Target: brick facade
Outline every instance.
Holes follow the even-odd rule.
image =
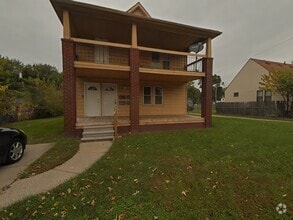
[[[202,78],[202,96],[201,101],[202,99],[201,106],[201,116],[205,118],[205,127],[208,128],[212,126],[212,72],[213,62],[213,58],[205,58],[203,62],[203,70],[206,74],[206,76]]]
[[[130,95],[131,99],[130,104],[130,130],[133,134],[139,132],[139,97],[140,87],[139,66],[139,50],[131,47],[130,52],[130,77],[129,75],[130,81]]]
[[[63,66],[63,88],[64,110],[64,131],[65,135],[72,136],[76,136],[76,126],[75,128],[76,120],[76,76],[74,66],[74,54],[75,54],[74,50],[75,50],[73,41],[68,39],[62,39],[62,44]]]

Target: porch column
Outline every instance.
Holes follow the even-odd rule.
[[[130,51],[130,98],[131,96],[130,105],[130,132],[135,133],[139,132],[139,101],[140,87],[139,66],[139,50],[136,48],[131,48]]]
[[[63,38],[62,40],[63,74],[63,89],[64,111],[64,131],[65,135],[71,136],[75,136],[76,131],[75,127],[76,119],[76,76],[74,66],[74,43],[72,40]]]
[[[206,74],[206,76],[202,78],[202,89],[201,108],[201,117],[204,117],[205,119],[205,127],[207,127],[207,128],[212,126],[212,72],[213,62],[213,58],[205,58],[203,61],[203,70]]]

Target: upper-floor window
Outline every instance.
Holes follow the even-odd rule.
[[[163,69],[170,69],[170,65],[169,56],[168,54],[163,54]]]
[[[155,68],[159,68],[160,66],[160,54],[156,52],[152,52],[152,67]]]
[[[239,97],[239,92],[234,92],[234,97]]]

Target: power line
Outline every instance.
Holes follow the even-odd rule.
[[[277,43],[272,46],[262,50],[262,51],[256,53],[252,55],[252,57],[262,54],[265,52],[270,50],[276,47],[289,41],[293,39],[293,34],[292,36],[285,40],[281,41]],[[242,60],[236,63],[237,64],[232,64],[228,66],[226,64],[226,66],[219,69],[218,72],[222,72],[220,71],[224,70],[229,67],[238,65],[246,61],[248,59],[242,59]]]

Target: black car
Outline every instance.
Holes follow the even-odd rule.
[[[8,164],[13,163],[18,161],[22,158],[27,142],[27,137],[25,133],[19,129],[9,128],[0,127],[0,164],[6,163]]]

